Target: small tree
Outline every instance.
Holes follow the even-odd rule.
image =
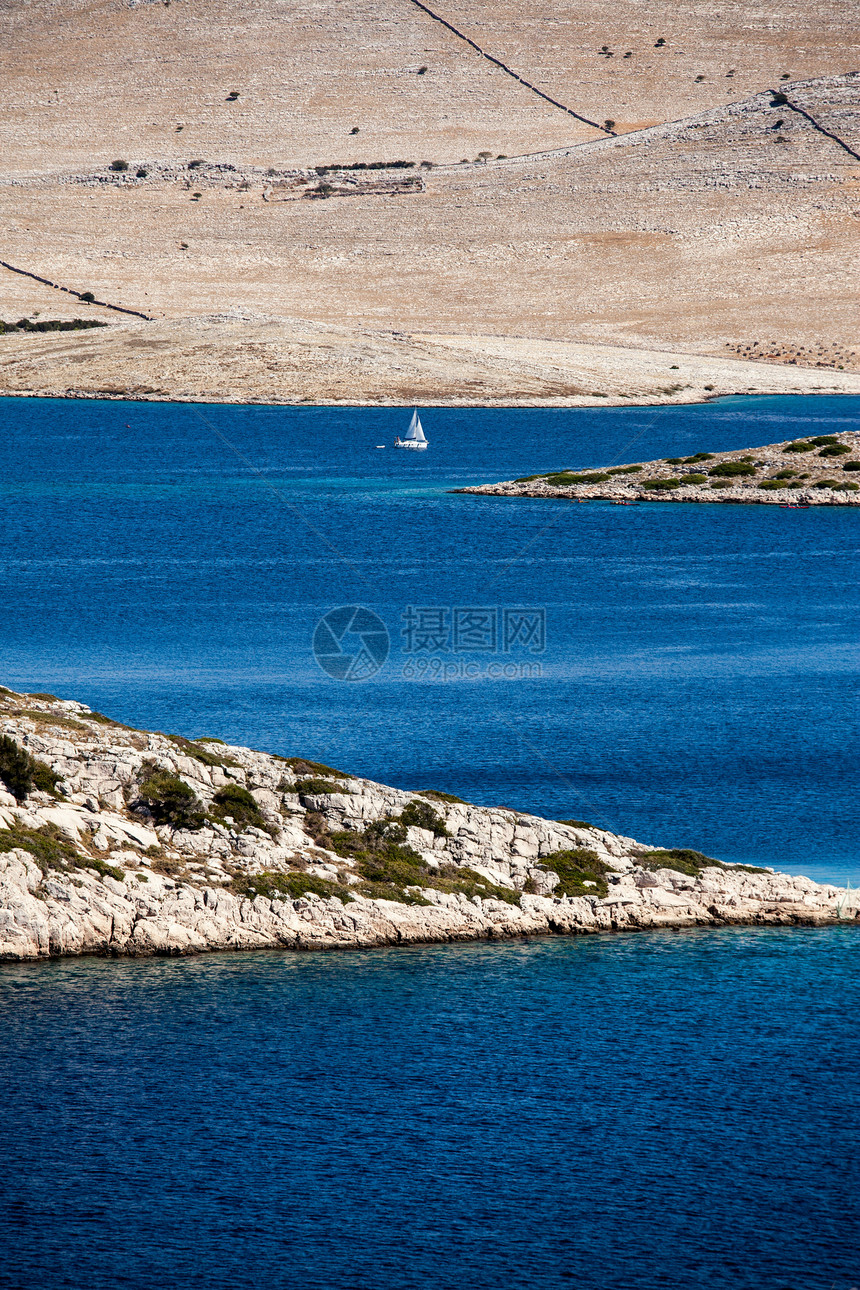
[[[129,164],[126,160],[118,159],[111,162],[110,167],[111,170],[117,172],[123,172],[129,170]]]
[[[3,734],[0,738],[0,779],[18,803],[24,801],[33,788],[33,758],[9,736]]]

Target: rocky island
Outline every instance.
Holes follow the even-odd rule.
[[[205,738],[195,740],[133,729],[73,701],[1,689],[0,711],[0,960],[27,960],[66,955],[146,955],[263,948],[315,949],[728,924],[805,925],[860,919],[859,894],[757,867],[724,864],[693,850],[654,847],[577,820],[551,821],[509,809],[474,806],[439,790],[401,791],[297,757],[279,757]]]
[[[802,506],[819,505],[860,505],[860,432],[846,432],[835,435],[823,435],[726,452],[699,451],[691,455],[624,465],[551,471],[505,482],[461,488],[454,492],[519,497],[626,502],[652,501],[750,503]]]

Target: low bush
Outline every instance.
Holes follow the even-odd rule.
[[[553,896],[605,896],[608,890],[605,876],[610,867],[592,850],[584,848],[578,848],[558,852],[544,858],[539,867],[557,874],[560,882],[553,890]]]
[[[126,160],[118,159],[111,162],[109,169],[115,172],[126,172],[129,168],[129,164]]]
[[[681,477],[681,483],[685,485],[698,485],[706,482],[707,476],[699,473],[691,473]]]
[[[853,472],[860,471],[860,460],[851,460],[844,463],[842,467],[842,471]]]
[[[201,805],[192,788],[169,770],[148,765],[146,769],[146,777],[141,784],[135,806],[144,808],[157,824],[165,824],[175,828],[198,829],[206,822]]]
[[[437,790],[417,790],[418,795],[440,801],[458,804],[465,801],[455,795]]]
[[[231,817],[236,824],[251,825],[261,828],[267,826],[258,804],[250,792],[245,788],[233,782],[217,790],[214,796],[211,810],[213,815],[220,819]]]
[[[824,447],[819,451],[817,455],[822,458],[842,456],[851,452],[851,448],[843,444],[835,443]]]
[[[608,470],[607,473],[610,476],[618,476],[642,472],[643,467],[639,465],[630,465],[632,466],[616,467]]]
[[[777,479],[766,479],[758,484],[758,488],[762,490],[778,490],[787,488],[789,485],[786,481]]]
[[[708,475],[718,477],[730,477],[753,476],[756,474],[756,467],[748,461],[724,461],[709,470]]]
[[[795,441],[783,448],[782,452],[801,453],[812,451],[815,446],[812,442]]]
[[[340,779],[349,779],[354,778],[351,774],[335,769],[324,764],[297,757],[283,758],[276,755],[274,759],[288,766],[296,776],[328,776]]]
[[[65,332],[67,331],[105,327],[109,324],[99,320],[84,319],[64,320],[40,320],[35,322],[27,318],[23,318],[14,323],[6,323],[0,319],[0,334]]]
[[[403,825],[417,827],[431,831],[436,836],[447,837],[451,836],[443,820],[427,802],[413,800],[405,807],[400,816],[400,821]]]
[[[686,459],[682,457],[675,457],[667,459],[663,459],[666,464],[678,465],[682,464],[686,464]]]
[[[816,446],[832,445],[840,443],[838,437],[834,435],[820,435],[809,439],[809,442]]]
[[[674,478],[668,478],[666,479],[655,479],[642,481],[640,486],[644,489],[649,490],[670,490],[679,487],[681,483],[680,479]]]
[[[728,488],[732,486],[732,482],[730,479],[720,478],[718,479],[714,479],[710,481],[710,488],[717,489]]]
[[[855,491],[860,490],[860,485],[852,481],[843,481],[835,485],[837,491]]]
[[[584,473],[585,474],[563,472],[558,474],[547,476],[547,483],[556,487],[567,487],[598,484],[606,481],[611,477],[607,472]]]
[[[778,472],[775,478],[779,480],[791,479],[791,478],[795,477],[796,472],[792,470],[789,469]]]
[[[575,827],[590,829],[594,827],[587,822],[576,819],[565,819],[557,821],[563,824]]]
[[[684,459],[684,464],[692,464],[713,459],[715,455],[707,452],[700,452]]]
[[[295,791],[301,796],[338,793],[343,794],[349,794],[350,790],[331,780],[313,777],[299,781],[295,786]]]
[[[142,179],[148,177],[148,171],[146,168],[142,167],[136,171],[136,177]]]
[[[839,481],[825,478],[825,479],[816,480],[812,486],[817,489],[835,489],[839,487]]]
[[[19,803],[24,801],[35,788],[56,796],[56,787],[61,777],[52,770],[46,763],[34,758],[9,736],[3,734],[0,738],[0,780]]]
[[[58,829],[50,824],[43,829],[35,830],[18,825],[12,828],[0,830],[0,852],[8,852],[15,849],[22,849],[32,856],[43,875],[50,871],[69,872],[78,869],[93,869],[102,876],[108,875],[121,882],[125,876],[122,869],[110,865],[101,859],[80,853],[69,839]]]
[[[673,870],[691,876],[698,877],[705,868],[712,867],[724,870],[752,873],[768,873],[767,869],[753,866],[728,864],[707,856],[695,850],[683,848],[677,848],[636,853],[636,862],[640,867],[653,872],[662,868]]]
[[[473,870],[446,865],[435,868],[428,866],[414,849],[406,844],[406,829],[401,820],[386,818],[370,824],[362,831],[350,830],[336,831],[326,836],[318,834],[319,824],[310,824],[317,834],[316,840],[337,854],[353,860],[357,873],[364,881],[353,890],[370,898],[394,900],[400,903],[429,903],[420,893],[421,888],[501,900],[513,904],[519,903],[519,892],[497,886]]]
[[[225,754],[220,754],[200,745],[200,741],[192,741],[184,737],[175,735],[166,736],[186,755],[208,767],[238,767],[240,763]],[[216,742],[222,741],[207,741],[203,743]]]
[[[236,895],[243,895],[252,900],[259,896],[269,899],[298,899],[310,893],[326,898],[336,896],[344,902],[349,903],[353,900],[348,888],[336,882],[299,872],[286,873],[268,871],[248,876],[234,877],[230,888]]]

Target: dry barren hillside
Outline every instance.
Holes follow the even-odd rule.
[[[853,388],[860,211],[860,87],[856,27],[843,4],[648,4],[509,7],[468,0],[425,6],[413,0],[313,4],[111,0],[35,1],[0,8],[0,66],[4,79],[0,215],[0,319],[100,317],[112,332],[2,338],[0,388],[251,398],[484,399],[692,398],[712,390],[780,388]],[[13,272],[13,267],[156,320],[138,322]],[[677,354],[698,357],[691,380],[672,378]],[[358,171],[336,167],[399,160],[411,165]]]

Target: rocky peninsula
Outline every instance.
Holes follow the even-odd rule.
[[[655,501],[760,504],[803,506],[821,505],[860,506],[860,432],[844,432],[837,435],[821,435],[728,452],[699,451],[688,456],[601,467],[561,469],[498,483],[462,488],[455,492],[515,497],[568,499],[573,501],[604,500],[620,503]]]
[[[439,790],[402,791],[299,758],[271,755],[205,738],[195,740],[129,728],[72,700],[0,690],[0,959],[21,961],[66,955],[147,955],[264,948],[319,949],[715,925],[810,925],[860,919],[860,894],[751,866],[722,864],[693,850],[656,848],[579,821],[551,821],[509,809],[474,806]]]

